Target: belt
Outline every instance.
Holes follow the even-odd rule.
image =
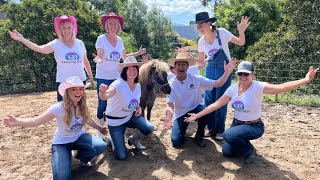
[[[117,117],[106,115],[106,118],[111,119],[123,119],[127,117],[128,116],[122,117]]]
[[[242,124],[253,124],[261,122],[261,118],[257,119],[258,120],[246,121],[242,121],[235,118],[234,117],[234,121],[235,121],[237,125]]]

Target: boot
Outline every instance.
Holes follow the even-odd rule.
[[[138,138],[142,136],[141,132],[140,131],[136,131],[135,133],[130,136],[129,136],[128,140],[128,144],[130,145],[134,145],[136,147],[134,148],[140,150],[144,150],[147,148],[141,144],[138,139]]]
[[[99,119],[98,117],[96,123],[97,121],[97,125],[98,124],[103,127],[104,127],[106,123],[105,122],[104,118]],[[98,131],[97,133],[98,137],[103,138],[103,134],[102,134]]]

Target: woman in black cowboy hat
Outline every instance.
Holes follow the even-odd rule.
[[[217,28],[214,24],[218,18],[214,17],[210,18],[208,12],[201,12],[195,15],[195,21],[191,21],[190,24],[196,27],[198,31],[202,36],[198,42],[198,56],[200,63],[205,63],[205,59],[207,56],[208,61],[206,65],[206,77],[210,79],[217,80],[223,75],[224,71],[223,65],[225,60],[228,63],[231,59],[228,43],[230,42],[237,45],[241,46],[245,44],[245,31],[249,25],[249,17],[241,17],[241,23],[237,22],[237,26],[239,34],[239,37],[234,36],[233,34],[224,28]],[[223,106],[218,110],[214,112],[210,115],[212,120],[208,122],[208,132],[206,132],[205,136],[210,136],[215,135],[217,140],[223,140],[223,134],[225,127],[225,123],[227,111],[227,106]],[[221,97],[224,93],[227,88],[231,85],[231,75],[226,83],[222,87],[216,88],[210,91],[205,91],[205,105],[207,106],[211,104]]]

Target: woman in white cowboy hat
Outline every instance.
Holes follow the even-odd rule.
[[[106,114],[106,120],[109,130],[111,137],[116,158],[120,160],[126,159],[127,155],[127,150],[125,144],[125,132],[126,128],[137,128],[140,132],[136,132],[128,138],[129,145],[133,144],[136,149],[147,149],[139,143],[138,138],[141,134],[147,135],[153,132],[154,128],[153,124],[142,116],[142,111],[140,106],[139,106],[141,94],[141,88],[138,82],[139,68],[142,64],[142,63],[136,61],[136,60],[133,56],[129,56],[123,61],[125,62],[119,64],[121,74],[119,78],[109,85],[101,84],[100,89],[99,97],[103,100],[110,99],[110,105],[107,106],[105,114]]]
[[[50,121],[56,117],[56,124],[57,128],[52,141],[52,165],[53,179],[71,179],[71,150],[78,150],[76,157],[81,161],[82,166],[86,167],[90,167],[91,165],[90,161],[93,157],[98,155],[105,151],[107,144],[100,138],[96,136],[93,136],[83,130],[84,125],[88,124],[90,126],[98,130],[103,134],[107,134],[107,129],[99,125],[90,117],[86,101],[86,94],[84,90],[91,84],[89,83],[85,85],[78,76],[71,76],[59,85],[58,90],[64,100],[53,105],[40,115],[33,118],[18,118],[9,115],[4,118],[4,125],[10,127],[35,127]]]
[[[254,163],[255,152],[255,148],[249,141],[260,138],[264,132],[264,125],[261,116],[261,110],[263,99],[263,94],[277,94],[290,91],[308,83],[314,78],[319,69],[320,68],[315,69],[311,66],[305,78],[280,84],[271,84],[264,82],[256,81],[254,68],[251,62],[243,61],[238,66],[237,72],[238,78],[238,82],[232,85],[228,88],[223,96],[200,112],[195,114],[191,112],[190,117],[185,119],[186,122],[190,122],[202,117],[226,105],[230,102],[234,111],[233,115],[234,117],[230,128],[225,131],[224,136],[224,142],[222,148],[223,156],[232,157],[239,155],[244,158],[244,163],[249,164]]]
[[[206,57],[208,60],[206,66],[206,77],[210,79],[217,80],[224,74],[223,64],[225,60],[228,63],[231,59],[228,43],[230,42],[237,45],[242,46],[245,44],[245,31],[250,23],[248,17],[242,17],[241,22],[236,24],[239,32],[239,37],[234,36],[233,34],[224,28],[217,28],[214,24],[218,18],[214,17],[210,18],[208,12],[200,12],[195,15],[195,21],[191,21],[190,24],[192,26],[196,26],[197,30],[202,36],[198,42],[198,59],[202,63],[206,63],[205,61]],[[208,122],[208,131],[204,136],[210,136],[215,135],[216,140],[223,140],[223,133],[225,129],[225,123],[227,112],[227,106],[224,106],[215,112],[210,114],[212,120]],[[206,106],[207,106],[216,101],[220,97],[224,94],[225,90],[231,85],[231,75],[228,80],[222,87],[216,88],[209,91],[205,91],[204,101]]]
[[[85,69],[90,79],[91,84],[93,84],[93,77],[90,64],[87,57],[87,52],[84,43],[80,40],[76,38],[78,30],[77,23],[75,17],[71,16],[64,16],[54,18],[54,27],[58,38],[46,44],[40,46],[30,41],[22,36],[19,32],[15,31],[8,31],[11,38],[22,43],[31,49],[38,52],[43,54],[47,54],[54,53],[54,56],[57,63],[56,86],[58,89],[59,84],[64,81],[71,76],[79,76],[82,82],[86,80],[86,75],[84,69]],[[57,101],[62,101],[62,96],[57,92]]]
[[[142,55],[146,53],[146,48],[140,48],[137,52],[129,54],[126,53],[124,45],[122,38],[117,35],[124,27],[124,18],[112,12],[109,14],[101,17],[101,24],[106,32],[98,37],[95,45],[97,50],[97,55],[94,60],[97,63],[96,68],[96,75],[95,77],[97,81],[97,92],[99,95],[99,86],[102,84],[110,85],[115,79],[119,78],[120,74],[118,71],[118,65],[122,57],[123,61],[128,56],[137,56]],[[105,110],[108,102],[103,100],[98,97],[97,122],[102,125],[105,123],[103,117],[103,113]]]

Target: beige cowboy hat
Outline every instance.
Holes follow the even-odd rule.
[[[70,88],[77,87],[83,87],[84,89],[88,88],[91,84],[92,83],[87,83],[85,86],[78,76],[73,76],[66,79],[66,80],[59,85],[58,90],[58,91],[61,96],[63,96],[66,90]]]
[[[124,63],[119,63],[119,67],[120,73],[123,69],[123,68],[131,66],[138,66],[138,67],[142,65],[144,63],[140,62],[137,62],[136,58],[132,56],[128,56],[123,62]]]
[[[190,66],[193,66],[195,64],[195,60],[191,58],[185,53],[178,53],[176,57],[177,58],[171,58],[168,60],[168,64],[171,66],[174,66],[176,61],[184,61],[188,62],[189,67]]]

